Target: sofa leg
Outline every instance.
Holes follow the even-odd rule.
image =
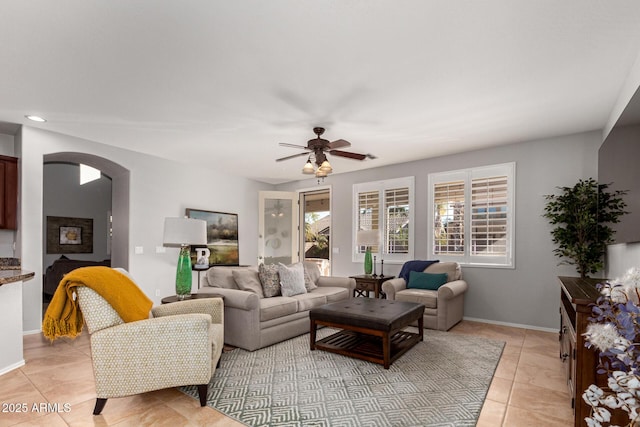
[[[105,398],[97,398],[93,413],[93,415],[100,415],[100,414],[104,407],[106,403],[107,399]]]
[[[216,369],[219,369],[221,365],[221,358],[219,358],[216,365]]]
[[[198,389],[198,393],[200,402],[200,406],[202,407],[206,406],[207,397],[208,385],[208,384],[197,385]]]

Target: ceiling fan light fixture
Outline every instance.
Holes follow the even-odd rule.
[[[315,176],[318,178],[323,178],[327,176],[327,172],[320,169],[319,169],[315,172]]]
[[[332,168],[328,160],[324,160],[319,167],[319,170],[326,172],[327,174],[332,172]]]
[[[302,173],[305,174],[313,174],[315,173],[315,169],[310,159],[308,159],[302,170]]]

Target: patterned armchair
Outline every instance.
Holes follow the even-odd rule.
[[[99,416],[108,398],[128,396],[155,390],[186,385],[197,385],[201,406],[205,406],[208,384],[219,362],[223,345],[223,304],[221,298],[212,298],[182,301],[152,308],[152,318],[125,324],[107,301],[89,287],[77,287],[78,301],[86,323],[90,336],[97,399],[93,414]]]

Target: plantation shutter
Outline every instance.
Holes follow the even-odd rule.
[[[455,261],[466,265],[510,267],[514,265],[513,251],[515,163],[500,164],[447,172],[429,174],[430,201],[433,210],[429,214],[429,255],[447,261]]]
[[[464,255],[464,240],[465,236],[464,229],[465,185],[464,180],[457,180],[453,181],[436,183],[434,186],[434,221],[433,225],[434,241],[433,254]]]
[[[507,221],[508,199],[507,176],[495,176],[493,177],[481,178],[472,180],[471,204],[471,255],[484,256],[505,256],[507,252]]]
[[[399,188],[385,190],[384,195],[385,210],[386,214],[385,253],[392,254],[400,253],[405,254],[409,252],[409,229],[410,225],[409,220],[410,207],[409,192],[409,187]]]
[[[358,230],[379,230],[379,219],[380,215],[379,208],[379,191],[370,191],[366,192],[362,192],[358,193]],[[358,253],[364,253],[366,250],[366,246],[358,246]],[[370,250],[373,252],[378,252],[378,247],[373,245]]]

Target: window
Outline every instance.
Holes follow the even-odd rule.
[[[353,186],[354,213],[353,256],[353,262],[363,262],[366,245],[358,245],[358,231],[379,230],[378,244],[371,245],[371,252],[388,262],[403,262],[413,258],[413,221],[414,177],[408,177],[389,180],[357,184]]]
[[[514,195],[515,163],[504,164],[449,172],[429,174],[430,203],[429,224],[429,258],[458,262],[469,265],[479,265],[513,267]]]

